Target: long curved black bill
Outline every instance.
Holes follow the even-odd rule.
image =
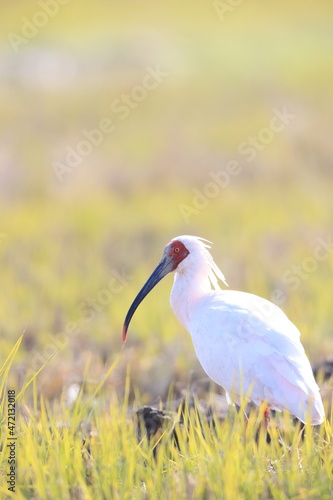
[[[147,295],[165,275],[172,271],[174,267],[174,264],[171,258],[165,255],[164,255],[159,263],[153,272],[137,295],[129,309],[124,322],[122,334],[122,341],[126,342],[127,337],[127,333],[130,322],[135,312],[139,305]]]

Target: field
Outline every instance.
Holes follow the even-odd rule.
[[[143,302],[132,321],[126,345],[121,342],[122,323],[132,300],[161,257],[164,246],[176,235],[193,234],[212,240],[212,254],[231,288],[254,293],[276,302],[301,331],[303,344],[313,367],[333,358],[332,280],[333,276],[332,118],[333,93],[332,30],[332,2],[284,1],[269,6],[258,0],[246,2],[158,2],[54,1],[52,15],[40,6],[48,2],[18,1],[2,4],[0,52],[0,250],[2,286],[0,305],[0,370],[1,421],[0,498],[43,499],[328,499],[333,498],[332,379],[318,375],[328,420],[319,428],[308,427],[302,441],[298,427],[287,414],[271,421],[272,444],[254,438],[261,416],[253,411],[247,427],[232,407],[226,415],[224,391],[210,382],[197,361],[190,337],[175,318],[168,302],[173,277],[166,277]],[[144,433],[138,441],[136,411],[145,405],[166,410],[163,427],[149,443]],[[15,492],[8,490],[10,452],[15,453]],[[194,397],[200,412],[185,407],[183,425],[178,401]],[[8,425],[8,410],[15,393],[15,429]],[[216,427],[205,421],[205,409],[211,406]]]

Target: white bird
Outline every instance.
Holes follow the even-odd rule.
[[[179,321],[190,333],[197,356],[204,370],[213,381],[225,389],[229,402],[240,405],[244,397],[258,405],[265,402],[269,408],[281,411],[286,410],[303,422],[314,425],[321,424],[324,419],[324,409],[319,390],[313,375],[311,366],[300,341],[300,332],[278,306],[258,296],[246,292],[222,290],[219,286],[218,279],[226,284],[224,276],[214,261],[208,250],[208,241],[194,236],[181,236],[173,239],[165,248],[162,259],[133,302],[126,316],[123,329],[123,341],[126,342],[128,326],[137,307],[154,286],[169,272],[176,271],[170,299],[172,308]]]

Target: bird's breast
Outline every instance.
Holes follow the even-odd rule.
[[[239,383],[239,379],[241,359],[239,351],[237,338],[233,335],[229,316],[221,311],[219,315],[219,322],[213,321],[216,311],[208,309],[204,318],[201,319],[194,317],[189,326],[189,332],[191,335],[195,351],[199,361],[203,369],[212,380],[226,390],[231,391],[233,386]]]

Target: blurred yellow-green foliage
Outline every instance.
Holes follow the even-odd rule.
[[[230,287],[270,297],[276,288],[284,292],[283,308],[302,331],[303,341],[313,362],[330,356],[333,350],[331,293],[333,260],[331,253],[301,280],[295,291],[283,276],[312,256],[320,238],[330,241],[333,215],[332,178],[332,150],[333,60],[332,3],[328,1],[262,2],[231,2],[75,1],[48,3],[49,13],[42,1],[2,2],[0,59],[1,145],[0,154],[2,298],[1,307],[1,357],[5,358],[20,333],[26,332],[12,372],[12,384],[21,384],[27,371],[37,369],[63,342],[64,346],[40,375],[39,389],[52,399],[74,380],[80,380],[87,357],[94,356],[94,378],[97,382],[110,361],[120,355],[120,364],[111,386],[122,392],[125,368],[129,361],[140,389],[149,398],[164,394],[172,379],[189,381],[194,372],[203,376],[194,355],[189,337],[177,323],[167,301],[172,278],[160,284],[138,311],[132,324],[128,344],[121,350],[120,334],[123,318],[136,292],[149,274],[170,238],[183,233],[199,235],[214,241],[213,256],[226,275]],[[114,125],[77,163],[59,174],[70,148],[77,150],[86,135],[107,119]],[[282,129],[267,135],[267,128],[276,112],[294,115]],[[140,86],[150,70],[164,72],[155,88],[142,93]],[[244,143],[255,137],[259,142],[251,154],[244,152]],[[121,285],[109,290],[115,272],[125,276]],[[212,172],[225,176],[223,185],[212,184]],[[237,165],[237,174],[226,174],[231,161]]]

